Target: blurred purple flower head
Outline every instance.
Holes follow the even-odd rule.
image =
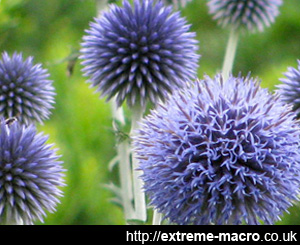
[[[20,122],[27,124],[35,122],[41,122],[49,117],[50,111],[53,107],[55,94],[54,91],[53,82],[48,79],[49,75],[46,70],[42,68],[41,64],[33,65],[33,60],[32,56],[24,60],[22,54],[14,53],[11,58],[6,52],[4,52],[0,61],[0,116],[6,118],[13,117],[17,117]]]
[[[140,163],[140,168],[143,172],[144,188],[150,199],[152,205],[171,222],[183,225],[188,224],[241,224],[244,220],[245,224],[257,224],[261,223],[272,224],[292,205],[292,201],[298,200],[300,181],[300,156],[299,145],[300,128],[294,120],[294,113],[275,96],[260,87],[257,81],[249,77],[231,77],[223,84],[222,78],[219,74],[213,79],[207,77],[202,81],[198,81],[168,97],[165,104],[161,103],[142,121],[137,135],[134,139],[135,150]]]
[[[279,90],[278,91],[281,96],[282,101],[289,104],[293,105],[293,108],[296,113],[298,118],[300,117],[300,60],[298,60],[298,66],[297,68],[289,67],[287,72],[285,74],[284,72],[285,78],[280,79],[280,80],[283,84],[278,85]]]
[[[46,216],[45,211],[54,212],[57,204],[62,193],[59,187],[64,185],[63,176],[62,162],[58,161],[59,156],[56,155],[56,150],[52,149],[53,146],[45,143],[48,137],[41,134],[37,134],[35,129],[32,125],[28,126],[20,125],[17,121],[8,126],[4,121],[1,121],[0,128],[0,219],[0,223],[16,224],[14,223],[32,224],[36,220],[43,221],[43,217]]]
[[[263,31],[265,26],[270,26],[270,24],[274,22],[275,19],[279,13],[279,8],[282,3],[282,0],[208,0],[209,13],[210,12],[222,27],[229,26],[237,29],[242,28],[247,29],[251,31],[257,31],[255,30]]]
[[[187,25],[186,20],[180,16],[179,12],[172,13],[172,7],[165,7],[161,2],[155,3],[151,0],[142,1],[134,0],[134,6],[131,6],[127,0],[124,0],[122,8],[112,3],[108,12],[104,12],[102,16],[90,24],[90,29],[86,31],[87,33],[82,44],[81,55],[83,70],[93,87],[97,87],[97,91],[101,92],[102,96],[107,96],[107,101],[116,95],[116,100],[119,107],[126,99],[129,106],[140,105],[144,106],[148,100],[155,104],[160,99],[164,100],[167,93],[172,92],[174,88],[182,87],[186,81],[195,78],[199,56],[195,53],[198,47],[195,38],[195,33],[189,32],[190,25]]]

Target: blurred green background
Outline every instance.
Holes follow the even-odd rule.
[[[109,183],[118,181],[118,168],[110,172],[108,168],[108,164],[115,154],[115,140],[111,125],[110,105],[93,92],[85,82],[79,62],[75,63],[73,72],[70,77],[70,66],[73,62],[80,45],[84,31],[96,15],[96,0],[2,0],[0,4],[0,52],[7,51],[11,54],[15,51],[23,52],[25,57],[34,56],[36,63],[42,63],[49,71],[57,92],[56,105],[51,118],[38,128],[51,136],[48,142],[56,144],[64,162],[64,166],[67,170],[66,177],[67,187],[62,188],[65,194],[57,208],[57,212],[53,214],[48,214],[44,224],[79,224],[83,225],[108,224],[125,224],[121,209],[111,201],[115,196],[104,186]],[[274,24],[262,33],[252,34],[245,34],[240,38],[234,69],[234,75],[240,72],[244,75],[251,71],[252,75],[261,79],[263,87],[267,87],[273,90],[289,66],[297,66],[297,59],[300,59],[300,30],[299,1],[295,0],[285,0],[283,5],[280,9],[281,13]],[[206,74],[213,76],[221,68],[228,37],[228,30],[220,28],[208,13],[205,0],[195,0],[182,9],[182,13],[192,25],[191,30],[197,32],[197,37],[200,42],[199,52],[202,56],[200,61],[199,78]],[[278,224],[300,224],[300,205],[290,208],[290,214],[286,214]]]

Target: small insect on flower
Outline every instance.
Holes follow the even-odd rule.
[[[298,66],[297,68],[291,67],[289,67],[287,72],[285,74],[284,72],[285,78],[279,80],[283,83],[279,85],[277,87],[279,88],[278,91],[281,96],[281,98],[284,102],[292,105],[293,106],[293,110],[297,113],[297,117],[300,118],[300,60],[298,60]]]
[[[172,7],[165,7],[161,1],[157,2],[150,0],[141,1],[135,0],[132,7],[127,0],[124,0],[122,8],[112,3],[108,12],[103,12],[102,16],[90,24],[90,29],[86,31],[87,35],[83,38],[84,42],[82,43],[81,56],[84,74],[89,77],[89,81],[103,96],[107,96],[107,101],[115,96],[119,107],[126,100],[129,107],[139,105],[143,106],[149,101],[155,104],[160,100],[164,100],[167,94],[171,92],[176,88],[180,88],[189,80],[195,77],[198,66],[199,55],[196,52],[198,48],[197,42],[194,38],[196,33],[189,32],[190,27],[187,23],[185,19],[181,17],[179,12],[172,13]]]
[[[59,199],[63,194],[59,187],[64,186],[62,162],[58,160],[60,156],[56,155],[56,150],[51,148],[54,145],[45,144],[48,137],[41,134],[37,134],[35,127],[31,125],[27,126],[19,124],[13,117],[4,121],[3,119],[0,124],[0,217],[0,224],[32,224],[37,220],[43,221],[43,217],[46,216],[46,211],[50,212],[54,212]]]
[[[46,70],[42,68],[41,64],[33,65],[33,58],[31,57],[24,60],[22,54],[14,53],[11,58],[6,52],[4,52],[0,61],[0,116],[5,117],[3,118],[15,117],[22,123],[26,124],[38,122],[40,123],[49,117],[50,111],[53,107],[54,101],[54,88],[52,85],[52,81],[48,80],[49,75]]]
[[[142,178],[145,184],[144,188],[150,199],[152,205],[171,222],[183,225],[188,224],[239,224],[243,222],[247,224],[272,224],[298,199],[300,183],[300,127],[294,120],[294,114],[289,107],[283,104],[278,97],[261,88],[256,80],[249,77],[231,77],[224,82],[220,74],[213,79],[207,77],[202,81],[198,81],[180,91],[176,91],[164,104],[160,103],[142,122],[134,141],[135,151],[139,160],[140,168],[143,172]]]
[[[15,117],[11,117],[13,118],[9,118],[5,120],[5,124],[10,126],[12,124],[17,121],[17,118]]]
[[[250,31],[254,31],[256,30],[263,31],[265,26],[270,26],[270,24],[274,22],[279,13],[279,8],[282,3],[282,0],[208,0],[209,13],[210,12],[222,27],[231,26],[237,29],[244,28]]]

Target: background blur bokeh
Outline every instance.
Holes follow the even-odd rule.
[[[6,51],[11,55],[14,51],[23,52],[25,57],[34,56],[36,63],[42,63],[49,71],[57,92],[56,105],[51,118],[42,125],[38,126],[39,130],[50,135],[49,142],[56,144],[64,162],[64,166],[67,170],[66,177],[67,187],[63,188],[65,194],[57,208],[57,213],[49,214],[44,224],[79,224],[83,225],[106,224],[124,224],[122,213],[121,209],[111,201],[114,197],[113,193],[105,187],[108,183],[118,181],[118,168],[109,171],[108,164],[115,154],[115,140],[111,125],[110,105],[91,90],[82,75],[79,62],[74,63],[84,32],[97,13],[95,0],[2,0],[0,4],[0,52]],[[251,71],[252,76],[262,79],[262,86],[273,90],[289,66],[297,67],[297,59],[300,59],[300,21],[299,8],[300,2],[296,0],[284,0],[280,15],[274,24],[262,33],[252,34],[245,34],[240,38],[234,69],[234,75],[240,72],[244,75]],[[182,14],[192,25],[191,29],[197,33],[197,37],[200,42],[199,52],[202,56],[200,61],[199,78],[206,74],[213,76],[221,68],[229,32],[225,29],[220,28],[208,13],[205,0],[194,0],[182,10]],[[300,224],[300,204],[290,209],[290,214],[286,214],[278,224]],[[74,69],[70,77],[70,71],[75,63]]]

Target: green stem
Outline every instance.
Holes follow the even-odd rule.
[[[122,201],[124,212],[124,214],[126,221],[130,219],[135,219],[134,209],[132,203],[133,198],[132,173],[131,165],[130,160],[130,143],[128,139],[125,139],[117,143],[117,153],[119,161],[119,173],[120,181],[122,196]],[[112,113],[114,123],[118,123],[121,127],[125,125],[125,120],[124,113],[122,107],[118,107],[114,98],[111,103]]]
[[[235,55],[238,43],[239,35],[239,33],[233,28],[232,27],[230,34],[227,46],[226,51],[225,57],[222,70],[222,75],[225,82],[229,77],[229,76],[232,72],[233,65],[235,57]]]
[[[0,226],[3,225],[24,225],[24,224],[23,220],[19,219],[20,220],[13,220],[15,221],[9,220],[5,222],[0,222]]]
[[[108,0],[96,0],[97,5],[97,9],[98,13],[97,14],[98,16],[101,15],[101,12],[106,9],[108,2]]]
[[[139,166],[138,165],[138,161],[135,153],[133,151],[132,153],[132,157],[133,179],[133,183],[134,199],[135,209],[136,219],[144,222],[147,220],[146,203],[145,198],[145,194],[143,190],[143,182],[140,177],[142,171],[138,170],[137,170]],[[140,106],[136,106],[132,108],[132,116],[131,129],[130,136],[133,137],[136,135],[136,130],[139,128],[138,123],[141,119],[144,113],[144,109]]]
[[[162,216],[161,213],[160,213],[155,209],[154,208],[153,216],[152,225],[161,225],[162,220]]]

